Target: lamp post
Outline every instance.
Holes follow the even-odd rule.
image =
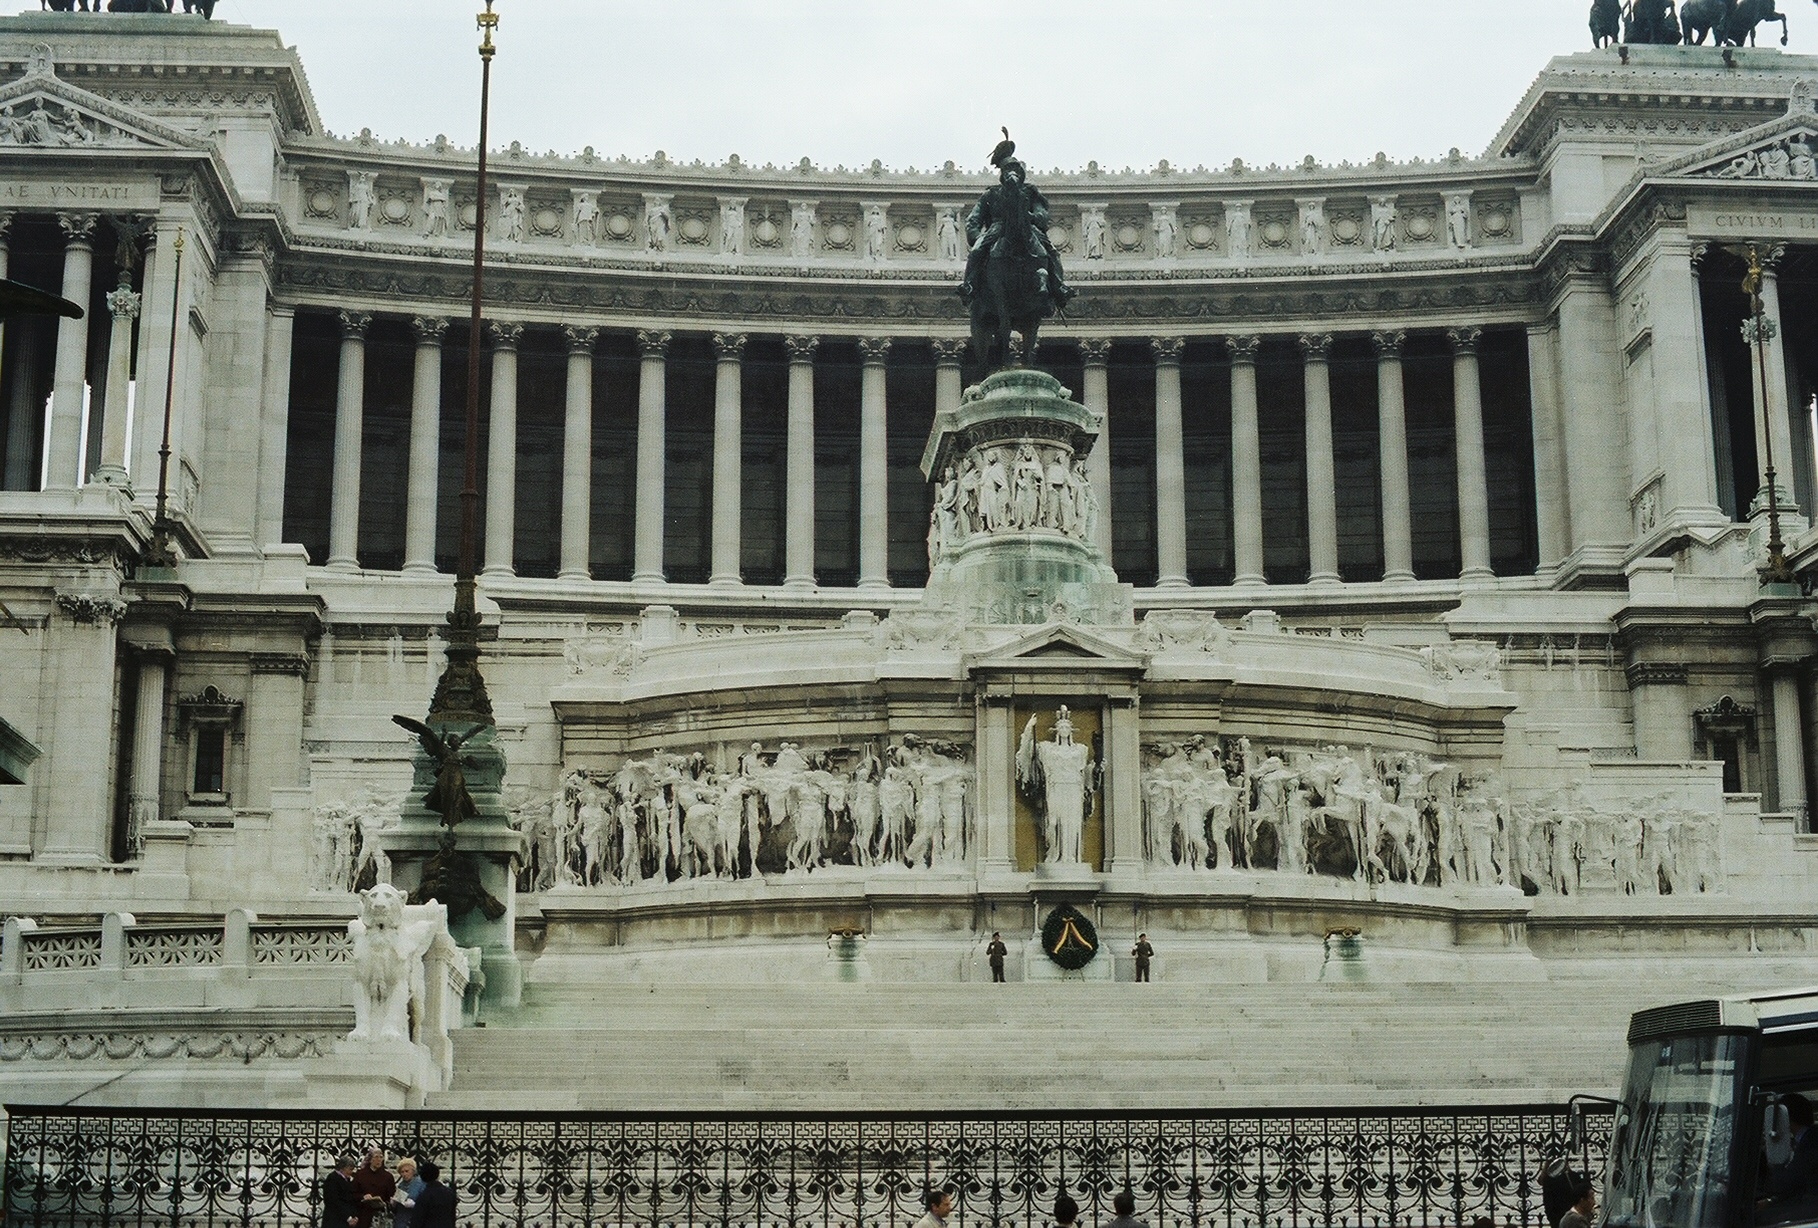
[[[492,35],[500,19],[492,10],[494,0],[485,0],[486,9],[476,17],[483,37],[478,49],[482,64],[481,89],[464,443],[464,483],[461,495],[461,529],[453,608],[447,618],[447,666],[439,679],[429,712],[429,721],[491,725],[495,719],[479,664],[479,622],[475,599],[475,541],[478,507],[478,426],[484,254],[486,223],[488,121],[491,62],[495,51]]]
[[[1793,578],[1787,564],[1780,527],[1777,482],[1772,440],[1772,411],[1766,361],[1767,346],[1775,335],[1775,324],[1765,316],[1762,296],[1763,270],[1757,245],[1749,244],[1746,255],[1748,267],[1741,289],[1750,297],[1751,316],[1742,325],[1743,340],[1754,348],[1762,403],[1764,453],[1769,533],[1767,544],[1768,562],[1762,572],[1763,582],[1781,584],[1791,583]]]

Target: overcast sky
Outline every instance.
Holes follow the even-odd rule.
[[[1032,167],[1150,167],[1164,157],[1177,167],[1288,163],[1310,153],[1324,161],[1443,156],[1453,146],[1480,153],[1550,56],[1588,49],[1587,0],[927,0],[905,6],[855,0],[501,0],[492,120],[495,148],[519,139],[527,149],[644,157],[661,148],[673,159],[791,163],[806,155],[821,165],[981,166],[1005,123]],[[473,17],[483,0],[218,0],[215,19],[275,28],[300,49],[325,124],[336,133],[474,142],[479,72]],[[1818,7],[1789,2],[1793,52],[1818,46]],[[0,0],[7,9],[38,7],[36,0]]]

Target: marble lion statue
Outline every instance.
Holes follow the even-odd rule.
[[[409,905],[403,892],[388,883],[380,883],[360,894],[362,915],[349,921],[348,931],[353,942],[352,967],[355,984],[355,1025],[348,1038],[352,1040],[411,1040],[412,1004],[423,999],[423,958],[446,923],[446,908],[441,904]]]

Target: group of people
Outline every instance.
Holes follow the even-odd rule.
[[[387,1167],[385,1149],[375,1145],[368,1150],[364,1164],[351,1153],[343,1154],[322,1185],[322,1212],[320,1228],[372,1228],[379,1216],[389,1216],[392,1228],[455,1228],[457,1196],[452,1187],[441,1182],[438,1165],[428,1161],[419,1166],[413,1158],[400,1158],[395,1172]]]
[[[908,734],[897,745],[810,751],[788,741],[771,753],[755,741],[733,767],[713,768],[704,754],[660,752],[626,761],[610,774],[573,770],[565,775],[550,806],[523,806],[520,821],[530,840],[522,888],[540,891],[563,885],[598,886],[699,878],[733,879],[841,865],[922,867],[959,862],[969,854],[972,771],[964,747]]]
[[[913,1228],[945,1228],[956,1203],[951,1189],[936,1189],[924,1194],[925,1213]],[[1148,1228],[1147,1222],[1135,1217],[1136,1204],[1133,1192],[1127,1189],[1113,1195],[1114,1218],[1105,1223],[1104,1228]],[[1081,1210],[1076,1199],[1062,1192],[1056,1198],[1052,1207],[1052,1228],[1076,1228]]]

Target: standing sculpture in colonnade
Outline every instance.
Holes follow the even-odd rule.
[[[1065,284],[1058,256],[1046,233],[1050,219],[1049,205],[1040,191],[1028,183],[1026,166],[1013,156],[1015,148],[1005,128],[1005,139],[994,149],[990,162],[1000,170],[1000,184],[986,191],[965,221],[970,250],[959,297],[971,308],[972,344],[979,360],[994,368],[1011,365],[1010,335],[1013,329],[1022,336],[1023,354],[1032,361],[1041,320],[1063,309],[1073,293]]]

